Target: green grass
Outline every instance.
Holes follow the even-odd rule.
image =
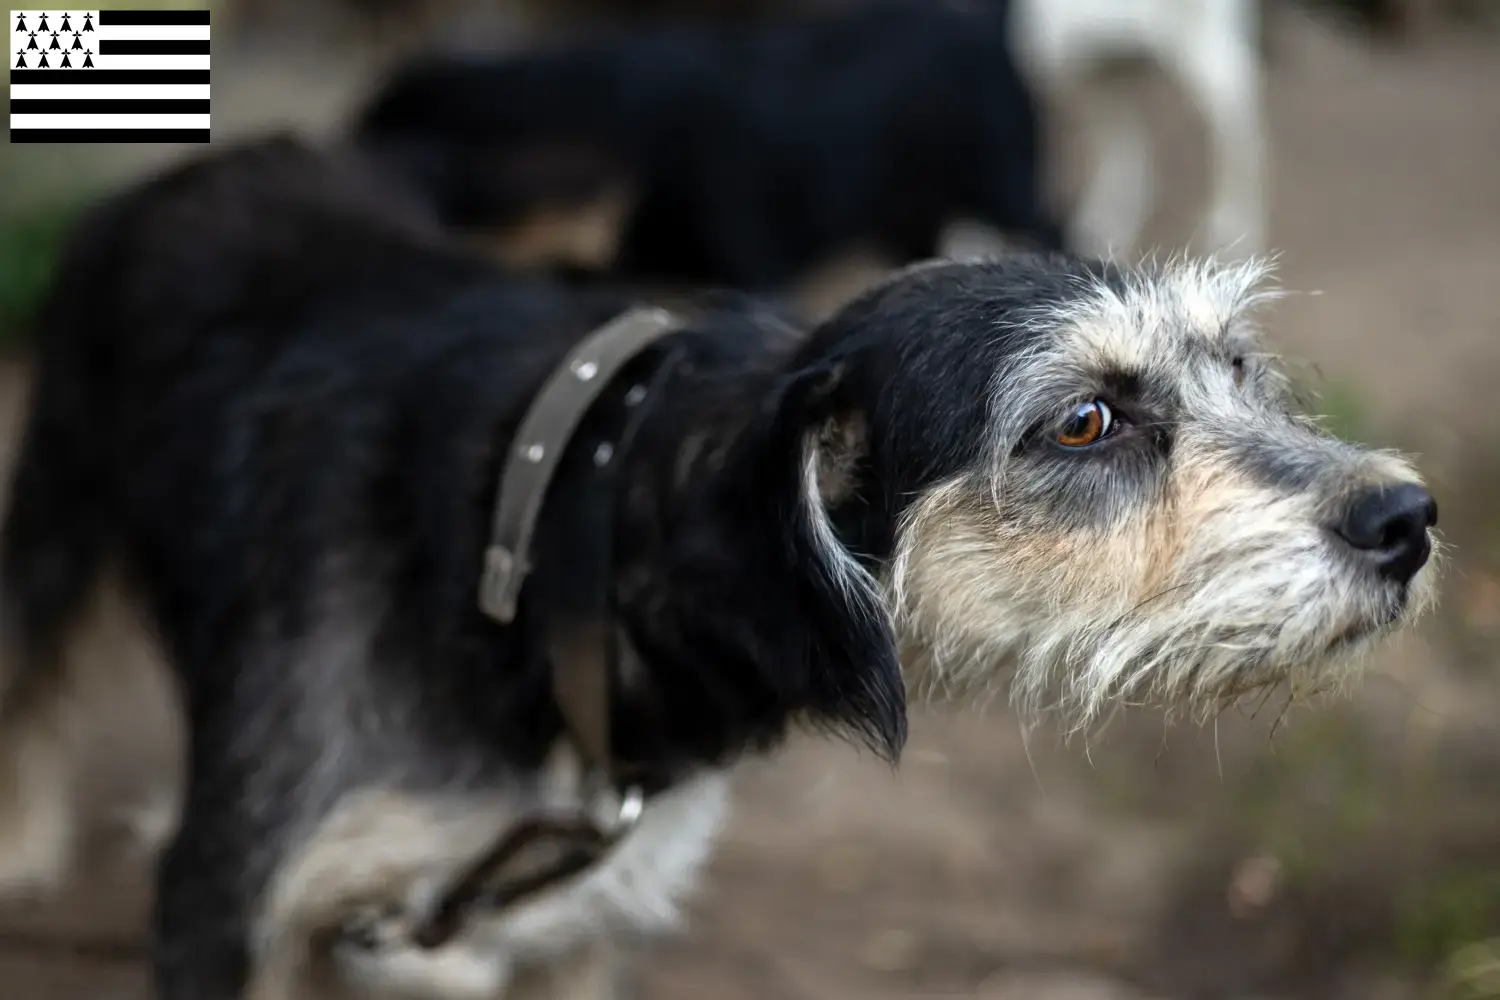
[[[1393,949],[1402,960],[1420,965],[1446,963],[1463,954],[1468,947],[1500,932],[1500,867],[1456,868],[1452,870],[1430,873],[1397,891]]]
[[[1500,936],[1466,945],[1450,956],[1444,967],[1442,977],[1431,992],[1431,1000],[1497,1000],[1500,996]]]
[[[1314,899],[1329,892],[1350,893],[1348,879],[1373,879],[1383,884],[1356,892],[1351,905],[1377,906],[1379,914],[1366,944],[1371,958],[1420,974],[1437,973],[1432,1000],[1500,1000],[1500,852],[1443,850],[1444,797],[1463,793],[1444,783],[1430,748],[1412,748],[1394,755],[1376,749],[1352,712],[1331,709],[1287,731],[1273,756],[1262,762],[1236,791],[1231,813],[1236,831],[1282,862],[1287,885]],[[1383,867],[1378,858],[1401,843],[1408,857]]]

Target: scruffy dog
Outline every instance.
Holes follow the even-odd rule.
[[[503,56],[426,56],[398,70],[357,118],[353,132],[422,190],[447,223],[471,231],[560,230],[559,208],[607,220],[615,236],[592,261],[639,282],[776,290],[857,243],[905,261],[932,257],[945,224],[964,218],[1051,250],[1061,246],[1061,226],[1045,204],[1037,103],[1009,51],[1008,0],[987,0],[971,9],[923,0],[885,0],[853,9],[744,26],[698,25],[645,28]]]
[[[805,336],[738,296],[711,300],[610,376],[568,355],[632,303],[509,278],[391,205],[359,165],[282,138],[208,155],[107,202],[75,235],[43,317],[40,370],[3,536],[4,633],[13,659],[0,719],[5,775],[0,851],[9,883],[59,874],[66,863],[75,677],[61,650],[95,589],[116,580],[150,624],[170,665],[188,729],[181,817],[159,860],[152,957],[162,1000],[293,997],[313,988],[366,996],[610,996],[612,940],[669,927],[724,821],[728,768],[803,724],[856,738],[895,761],[904,743],[908,692],[975,690],[1013,671],[1019,701],[1083,722],[1125,698],[1211,712],[1249,691],[1321,691],[1350,677],[1355,658],[1430,602],[1433,501],[1405,461],[1334,440],[1295,413],[1250,319],[1263,271],[1184,263],[1138,270],[1054,255],[918,266],[896,274]],[[447,935],[425,936],[460,873],[512,824],[575,795],[580,763],[555,659],[592,578],[601,579],[613,648],[608,755],[650,772],[614,813],[630,832],[596,861],[509,906],[474,905]],[[568,440],[541,509],[520,601],[498,618],[476,596],[497,566],[489,521],[498,496],[546,457],[525,416],[554,383],[607,382]]]

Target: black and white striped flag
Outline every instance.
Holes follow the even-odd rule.
[[[210,19],[208,10],[13,10],[9,12],[10,42],[10,142],[208,142],[210,134]]]

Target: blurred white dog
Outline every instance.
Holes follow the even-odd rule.
[[[1018,59],[1041,89],[1053,91],[1079,84],[1106,60],[1142,56],[1152,59],[1183,88],[1204,118],[1210,135],[1212,180],[1209,208],[1199,236],[1214,248],[1247,255],[1264,249],[1266,224],[1266,150],[1258,37],[1260,0],[1015,0],[1013,27]],[[1149,129],[1140,108],[1125,94],[1099,87],[1083,107],[1094,160],[1093,171],[1069,226],[1073,247],[1100,255],[1132,249],[1154,204],[1154,169]]]

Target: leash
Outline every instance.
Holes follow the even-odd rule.
[[[572,811],[527,815],[503,831],[489,849],[459,873],[413,929],[413,940],[423,948],[438,948],[456,936],[474,909],[503,909],[593,866],[636,825],[645,805],[646,789],[613,754],[611,716],[613,681],[621,645],[628,642],[615,621],[611,580],[615,470],[643,421],[647,406],[677,371],[680,350],[656,366],[649,381],[633,386],[623,398],[628,414],[619,438],[599,444],[590,460],[593,477],[586,487],[560,499],[583,527],[572,540],[578,568],[549,600],[544,636],[551,663],[551,688],[569,740],[585,765],[584,804]],[[478,596],[481,611],[504,626],[513,623],[521,590],[531,569],[531,547],[546,491],[588,410],[626,365],[682,327],[680,319],[664,309],[640,308],[626,312],[579,342],[543,386],[526,413],[503,467]],[[520,873],[506,874],[524,854],[541,852],[546,860]]]

